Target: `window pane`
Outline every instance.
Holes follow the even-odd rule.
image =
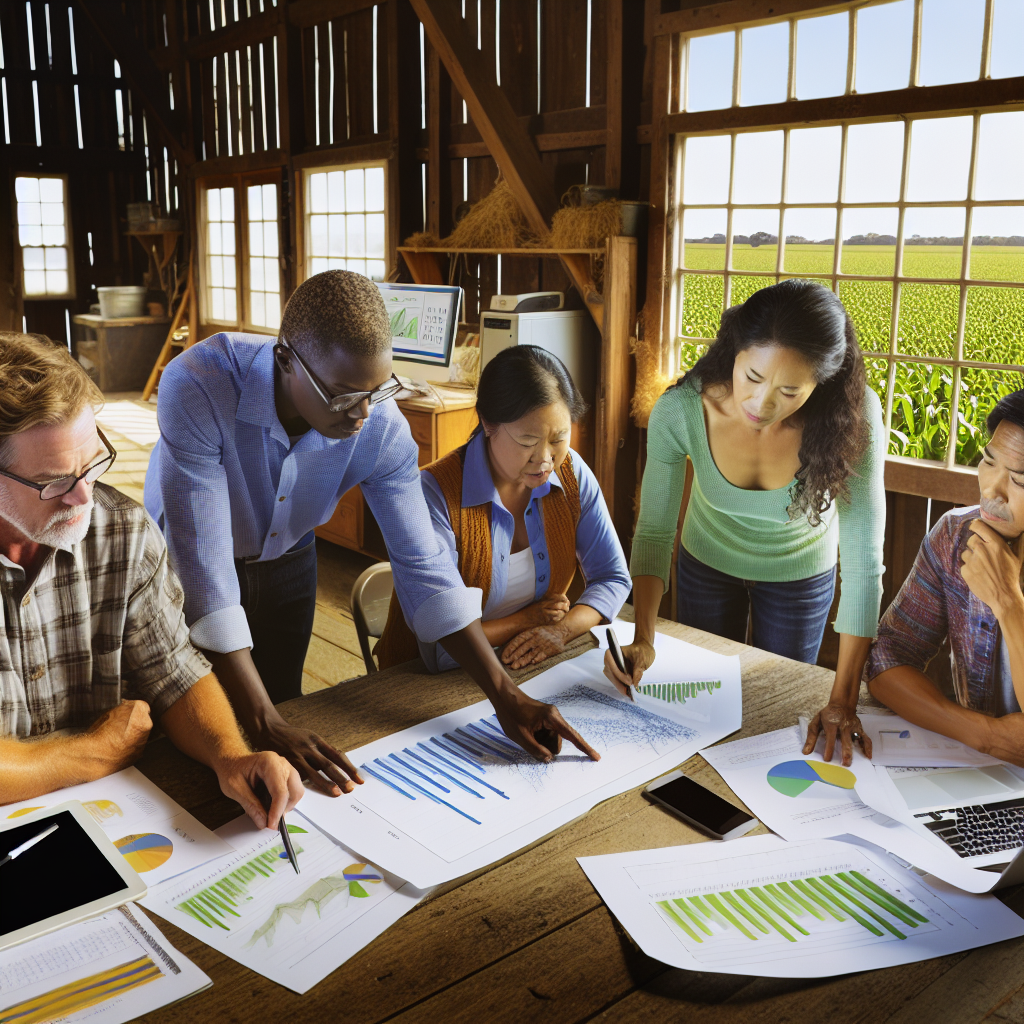
[[[693,366],[697,361],[708,349],[708,344],[703,342],[687,342],[685,341],[680,344],[680,358],[679,367],[680,373],[685,372]]]
[[[727,211],[723,209],[716,210],[688,210],[684,212],[683,226],[684,246],[684,266],[693,269],[725,269],[725,248],[727,224]]]
[[[716,275],[683,275],[683,297],[681,315],[681,333],[687,337],[712,339],[716,336],[720,323],[723,306],[724,290],[724,278]]]
[[[972,229],[972,243],[970,259],[970,276],[977,279],[994,280],[1024,281],[1024,207],[976,207],[973,214]]]
[[[902,353],[916,355],[932,355],[948,358],[954,356],[959,302],[959,287],[955,285],[905,284],[901,287],[899,318],[897,333],[897,350]]]
[[[252,293],[263,292],[264,288],[263,260],[260,258],[253,258],[249,260],[250,270],[249,285]],[[252,301],[255,305],[255,294],[252,295]]]
[[[849,16],[845,11],[837,14],[816,18],[802,19],[797,22],[796,95],[798,99],[816,98],[844,94],[846,86],[849,27]]]
[[[733,32],[691,38],[688,42],[688,58],[686,110],[696,111],[726,108],[732,106],[734,60],[735,56],[735,36]]]
[[[347,257],[365,257],[366,253],[365,240],[365,217],[361,214],[354,215],[350,214],[346,217],[347,241]]]
[[[224,291],[224,319],[232,321],[237,321],[237,315],[236,294],[233,289]],[[234,267],[232,262],[231,264],[232,274]]]
[[[894,208],[849,208],[843,211],[843,246],[840,269],[844,273],[863,275],[892,275],[895,269],[895,250],[898,226],[898,211]]]
[[[208,221],[220,221],[221,217],[220,190],[216,189],[209,189],[206,194],[207,204],[207,215]]]
[[[41,226],[35,225],[28,225],[22,224],[19,228],[19,244],[23,246],[37,246],[43,243]]]
[[[263,219],[276,221],[278,217],[277,206],[277,189],[275,185],[267,184],[262,187],[262,199]]]
[[[230,222],[222,225],[221,236],[221,241],[222,251],[225,255],[234,256],[235,252],[235,240],[234,223]]]
[[[253,324],[259,326],[266,326],[265,311],[265,297],[262,291],[254,291],[251,294],[250,298],[251,310],[251,319]]]
[[[345,234],[345,215],[332,215],[328,218],[329,224],[329,243],[326,255],[343,257],[346,251]]]
[[[848,129],[845,202],[895,202],[899,200],[903,158],[904,126],[899,121],[873,124],[851,125]]]
[[[328,211],[334,213],[345,211],[345,192],[344,171],[335,171],[327,174],[328,186]]]
[[[384,280],[386,270],[384,261],[367,260],[367,276],[376,281]]]
[[[731,149],[731,136],[692,137],[686,140],[683,185],[683,202],[687,204],[707,204],[728,202]]]
[[[890,452],[897,455],[935,460],[944,460],[949,437],[950,411],[952,387],[952,371],[950,367],[924,364],[896,363],[893,390],[892,432],[890,438]]]
[[[53,270],[58,269],[62,270],[67,268],[67,252],[65,248],[49,248],[44,250],[45,258],[45,265],[48,270]]]
[[[278,225],[276,220],[267,221],[263,225],[263,249],[266,256],[275,258],[279,255],[278,232]]]
[[[959,278],[961,273],[963,236],[965,223],[965,209],[961,207],[908,208],[905,215],[904,231],[903,275],[909,277],[947,278]]]
[[[34,295],[45,294],[46,290],[46,278],[45,271],[41,270],[25,270],[23,275],[24,279],[24,289],[26,295]]]
[[[16,186],[16,198],[18,202],[27,202],[38,203],[40,200],[39,187],[39,179],[34,177],[17,177],[15,182]]]
[[[385,254],[385,219],[383,214],[368,214],[366,218],[366,229],[367,233],[366,246],[367,254],[372,257],[383,258]]]
[[[218,256],[210,257],[209,264],[210,285],[215,289],[223,285],[223,262],[222,258]]]
[[[41,215],[41,223],[44,225],[62,225],[64,222],[64,209],[62,203],[43,203],[40,205]]]
[[[384,183],[385,171],[381,166],[376,168],[367,168],[365,172],[366,202],[366,210],[371,211],[383,211],[385,203],[384,198],[385,194]]]
[[[63,246],[66,241],[64,225],[46,225],[41,228],[42,244],[49,246]]]
[[[780,201],[783,151],[783,131],[773,131],[740,134],[736,138],[736,162],[733,178],[733,203],[776,203]]]
[[[789,31],[788,21],[743,30],[741,42],[741,105],[747,106],[761,104],[784,102],[787,98]]]
[[[779,210],[735,210],[733,218],[733,236],[732,265],[734,269],[754,270],[774,273],[776,268],[777,252],[777,240],[779,225]]]
[[[920,85],[927,86],[975,80],[979,79],[985,4],[985,0],[923,0],[921,46]]]
[[[1013,77],[1024,75],[1024,49],[1020,42],[1024,35],[1024,4],[1017,0],[995,0],[991,57],[991,78]]]
[[[250,256],[263,256],[263,227],[262,223],[250,221],[249,226],[249,250]]]
[[[310,174],[309,181],[309,200],[311,213],[326,213],[328,209],[328,175],[324,173]]]
[[[1019,364],[1024,363],[1024,290],[1011,288],[969,287],[967,293],[964,345],[965,358],[985,362]]]
[[[982,451],[988,440],[985,420],[995,404],[1006,395],[1024,387],[1024,380],[1017,372],[963,368],[961,376],[956,462],[965,465],[977,465],[981,460]]]
[[[47,285],[46,289],[49,294],[63,294],[67,292],[69,286],[67,270],[47,270],[46,275]]]
[[[783,266],[786,271],[803,275],[808,274],[833,273],[836,218],[837,210],[820,208],[806,209],[795,208],[786,210],[784,217],[784,233],[786,240]]]
[[[882,359],[865,359],[865,366],[868,384],[878,395],[884,411],[886,400],[888,377],[888,360]]]
[[[309,250],[310,254],[316,256],[325,256],[328,252],[328,216],[323,216],[310,216]]]
[[[363,211],[365,207],[364,180],[364,169],[348,170],[345,175],[346,181],[346,211]]]
[[[33,270],[42,269],[45,265],[44,249],[40,248],[24,248],[22,253],[23,261],[23,269],[28,270]]]
[[[269,292],[276,293],[280,293],[280,268],[278,259],[265,258],[263,261],[263,269],[265,284],[265,290]]]
[[[64,196],[62,179],[54,178],[41,178],[39,181],[39,189],[40,201],[43,203],[52,203],[63,204]]]
[[[247,191],[248,209],[248,216],[250,221],[258,221],[263,219],[262,210],[262,190],[261,186],[250,186]]]
[[[18,202],[18,221],[20,225],[38,225],[42,223],[41,208],[41,204],[29,202]]]
[[[236,266],[235,259],[226,257],[222,259],[224,282],[225,287],[233,289],[236,287]]]
[[[233,222],[235,218],[234,207],[234,189],[229,187],[220,189],[221,201],[221,219],[225,221]]]
[[[730,305],[734,306],[742,303],[757,291],[775,284],[775,279],[771,277],[741,277],[733,276],[731,280],[731,292]]]
[[[900,0],[895,3],[883,4],[859,9],[857,13],[857,44],[855,74],[855,88],[858,93],[868,93],[906,88],[909,83],[914,12],[914,0]]]
[[[218,288],[212,288],[210,297],[211,301],[211,318],[217,320],[225,320],[224,309],[224,294],[222,289]]]
[[[346,269],[352,272],[366,276],[366,261],[361,259],[348,259],[346,262]]]
[[[838,294],[855,325],[861,346],[866,351],[889,352],[891,328],[893,285],[887,282],[840,281]]]
[[[791,130],[788,169],[787,202],[835,202],[838,194],[842,131],[839,126],[818,128]]]
[[[907,198],[912,201],[959,200],[966,198],[968,173],[973,129],[973,118],[968,116],[917,120],[911,126],[909,179]]]
[[[980,120],[979,152],[974,199],[982,200],[1024,199],[1024,118],[1024,111],[981,115]]]
[[[330,268],[328,259],[323,257],[318,258],[314,257],[311,261],[311,273],[316,274],[324,272]]]
[[[265,326],[276,329],[280,327],[281,316],[280,297],[277,292],[273,292],[266,295],[266,322]]]

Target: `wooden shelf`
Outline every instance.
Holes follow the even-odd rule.
[[[522,248],[462,248],[398,246],[398,251],[404,253],[472,254],[537,256],[582,255],[604,255],[606,250],[602,248],[592,249],[587,248],[569,249],[535,248],[530,247]]]

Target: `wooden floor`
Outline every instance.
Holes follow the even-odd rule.
[[[340,681],[363,675],[366,670],[360,651],[349,602],[352,585],[358,576],[374,560],[317,538],[318,575],[317,604],[312,636],[303,671],[303,693],[307,694],[336,684]],[[118,454],[114,467],[104,476],[104,482],[120,490],[141,504],[150,453],[159,437],[155,402],[143,403],[139,392],[110,394],[107,403],[97,417],[98,423]]]

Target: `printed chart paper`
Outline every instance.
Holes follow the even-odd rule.
[[[603,651],[592,650],[536,676],[521,688],[532,697],[557,705],[563,716],[600,752],[601,760],[595,763],[566,742],[552,764],[541,764],[505,737],[486,700],[408,729],[348,753],[367,781],[353,793],[334,799],[306,792],[302,812],[330,835],[343,838],[372,859],[422,887],[438,884],[489,864],[537,840],[589,810],[596,803],[641,784],[677,766],[696,751],[736,730],[741,725],[742,703],[738,661],[724,657],[717,667],[722,686],[698,692],[684,704],[651,699],[659,714],[620,695],[602,674]]]
[[[700,752],[737,795],[765,825],[784,838],[792,841],[830,837],[847,833],[861,837],[912,864],[970,892],[988,892],[998,877],[963,865],[937,841],[920,835],[897,819],[897,809],[877,774],[886,770],[876,767],[855,748],[851,767],[824,761],[818,749],[806,756],[802,754],[804,733],[798,725],[721,745]]]
[[[59,790],[40,797],[0,806],[0,822],[69,800],[78,800],[100,825],[131,866],[151,887],[230,851],[229,847],[135,768],[131,767],[99,780]]]
[[[59,1018],[61,1022],[90,1022],[94,1024],[121,1024],[198,992],[213,984],[207,976],[173,947],[138,907],[131,903],[119,909],[6,950],[0,956],[0,1021],[35,1024]]]
[[[578,859],[580,864],[612,913],[645,953],[671,966],[697,971],[799,978],[825,977],[919,961],[1024,935],[1024,921],[994,897],[966,894],[932,877],[924,879],[902,868],[876,848],[855,840],[787,842],[775,836],[759,836],[722,843],[704,843]]]
[[[301,871],[296,875],[287,858],[278,831],[256,829],[245,815],[216,830],[234,851],[229,855],[150,891],[143,903],[147,908],[250,969],[302,995],[398,920],[426,895],[322,834],[297,812],[290,813],[288,827]]]

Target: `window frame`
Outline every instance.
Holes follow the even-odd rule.
[[[209,190],[230,187],[235,189],[235,211],[236,313],[242,311],[242,282],[239,265],[241,246],[241,209],[239,175],[232,174],[204,177],[196,180],[196,200],[199,224],[198,234],[200,311],[202,323],[239,329],[242,325],[242,317],[237,317],[233,321],[215,319],[211,314],[208,290],[209,284],[207,259],[209,255],[207,250],[208,222],[207,194]]]
[[[392,227],[389,214],[390,198],[389,190],[390,178],[389,160],[383,158],[338,163],[334,160],[321,164],[305,164],[296,170],[299,201],[298,215],[296,219],[298,276],[297,285],[310,276],[312,255],[307,251],[307,240],[309,236],[309,219],[312,215],[309,202],[309,182],[312,174],[372,168],[381,168],[384,174],[384,249],[385,281],[387,277],[391,248]]]
[[[69,174],[61,172],[44,172],[36,170],[12,170],[10,174],[10,198],[14,231],[15,269],[17,281],[17,289],[23,302],[38,302],[75,300],[77,296],[77,285],[75,271],[72,218],[69,189]],[[23,251],[25,247],[21,244],[17,208],[16,179],[20,177],[61,179],[62,183],[64,216],[65,242],[63,247],[67,253],[68,291],[61,293],[29,294],[25,292],[24,281]]]
[[[282,314],[286,300],[284,274],[282,264],[285,247],[282,235],[282,187],[280,170],[273,170],[239,175],[242,217],[239,226],[242,242],[239,250],[241,265],[239,277],[242,292],[241,325],[246,332],[277,336],[279,328],[253,324],[251,316],[251,291],[249,256],[249,208],[248,187],[253,186],[274,185],[277,194],[278,272],[280,307]]]

